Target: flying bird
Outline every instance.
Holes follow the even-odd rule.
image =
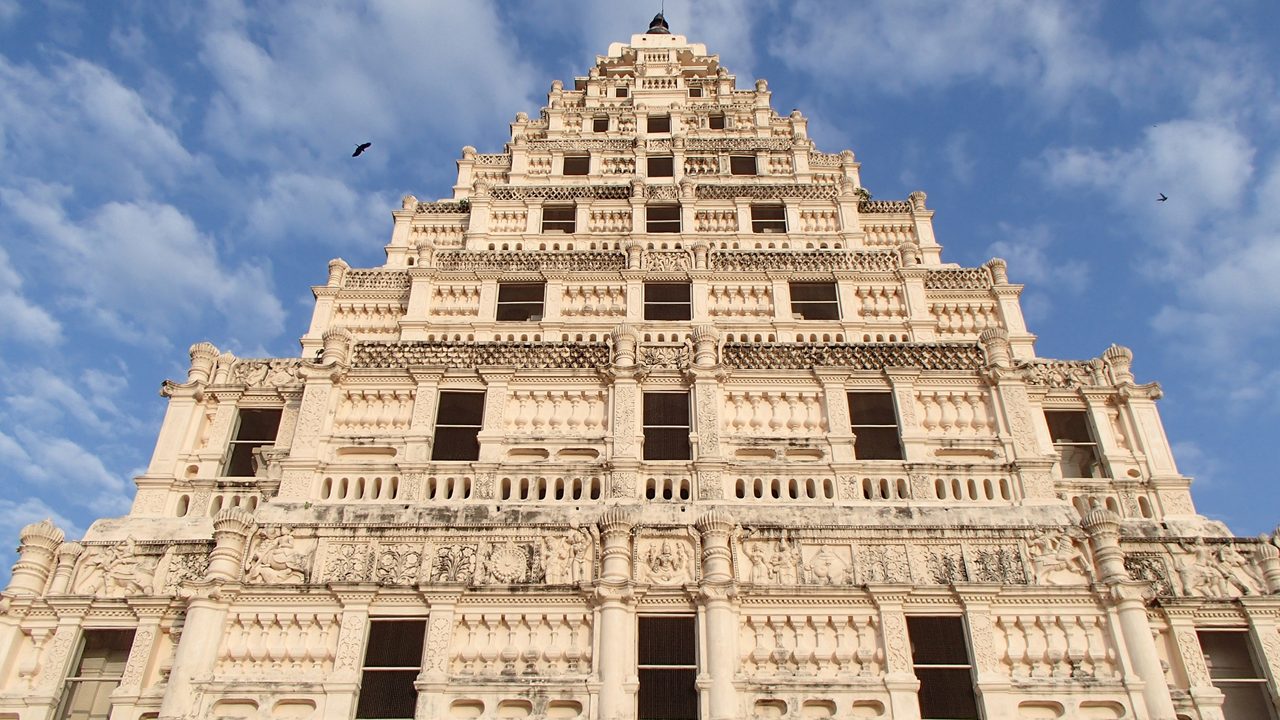
[[[352,154],[352,157],[358,157],[371,146],[372,142],[365,142],[358,145]]]
[[[1157,200],[1159,202],[1164,202],[1168,200],[1167,196],[1163,193],[1159,193],[1159,196]]]

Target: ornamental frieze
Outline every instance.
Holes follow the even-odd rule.
[[[619,271],[626,267],[626,253],[605,251],[556,252],[535,251],[519,252],[481,252],[449,251],[436,254],[436,267],[441,270],[462,271],[488,270],[513,272],[554,270],[575,271]]]
[[[508,185],[498,186],[491,190],[491,197],[496,200],[524,200],[528,199],[559,200],[591,199],[604,200],[615,200],[628,199],[633,195],[630,183],[625,185],[586,185],[564,186],[512,186]]]
[[[408,272],[402,271],[365,270],[348,270],[343,277],[343,289],[351,290],[408,291],[411,282]]]
[[[983,353],[977,345],[957,344],[893,344],[738,343],[732,342],[723,345],[722,362],[728,367],[740,369],[809,369],[817,367],[837,367],[858,370],[881,370],[891,367],[914,367],[926,370],[977,370],[983,366]]]
[[[826,272],[837,271],[890,272],[899,268],[899,257],[896,252],[874,251],[858,251],[850,252],[828,251],[726,251],[711,253],[709,257],[709,269],[716,271],[765,271]]]
[[[414,366],[540,368],[545,369],[591,369],[608,364],[610,360],[608,346],[604,343],[558,342],[464,342],[406,341],[393,343],[362,342],[356,344],[352,364],[353,368],[368,368],[387,369]]]
[[[777,199],[784,198],[807,199],[835,199],[839,193],[836,187],[822,185],[800,184],[700,184],[695,186],[695,198],[702,200],[730,200],[739,198],[758,199]]]

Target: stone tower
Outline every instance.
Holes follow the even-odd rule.
[[[1157,384],[1136,382],[1130,351],[1115,344],[1091,360],[1039,359],[1002,259],[971,269],[944,263],[923,191],[902,200],[870,199],[853,152],[819,153],[799,112],[777,115],[764,79],[744,89],[705,47],[673,33],[659,16],[647,32],[615,45],[569,87],[556,80],[538,118],[517,114],[502,153],[463,149],[450,199],[403,198],[381,268],[330,263],[299,358],[243,359],[198,342],[185,381],[165,383],[168,411],[129,515],[99,521],[77,542],[46,521],[23,529],[19,559],[0,605],[0,720],[83,718],[626,718],[1029,718],[1274,719],[1280,662],[1280,560],[1275,538],[1241,539],[1197,515],[1160,425]]]

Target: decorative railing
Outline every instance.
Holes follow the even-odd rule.
[[[436,254],[436,267],[441,270],[469,270],[521,271],[560,270],[575,271],[607,271],[624,269],[626,264],[625,253],[604,251],[564,252],[531,251],[525,252],[481,252],[451,251]]]
[[[956,344],[843,344],[725,343],[722,353],[722,361],[730,367],[745,369],[806,369],[818,367],[840,367],[858,370],[880,370],[891,367],[911,367],[929,370],[977,370],[983,366],[983,353],[977,345]]]
[[[356,343],[352,365],[357,368],[397,368],[411,366],[546,368],[550,369],[595,368],[609,363],[609,350],[605,343],[553,342],[455,342],[411,341],[394,343]]]

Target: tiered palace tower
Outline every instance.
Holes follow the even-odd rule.
[[[970,269],[944,263],[923,192],[898,200],[870,199],[853,152],[819,153],[799,112],[777,115],[764,79],[742,89],[715,56],[656,21],[650,31],[615,45],[569,88],[556,81],[538,118],[518,114],[502,153],[463,148],[451,199],[402,201],[381,268],[357,269],[332,260],[298,358],[243,359],[198,342],[186,381],[165,383],[168,410],[129,515],[99,521],[77,542],[46,521],[23,529],[19,559],[0,605],[0,719],[359,718],[893,718],[1275,719],[1280,658],[1280,559],[1274,539],[1237,538],[1197,514],[1159,422],[1157,384],[1136,382],[1130,350],[1114,345],[1092,360],[1039,359],[1003,260]]]

